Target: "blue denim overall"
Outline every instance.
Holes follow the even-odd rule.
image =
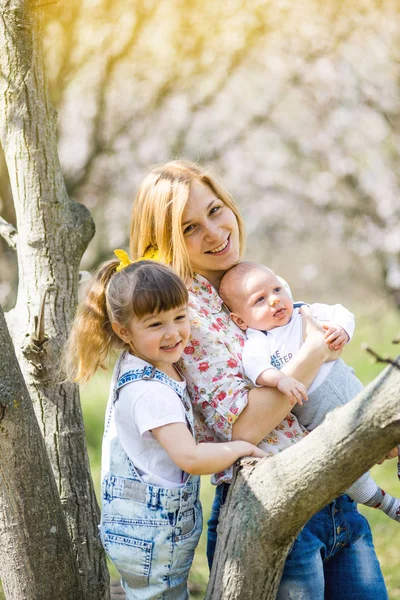
[[[102,517],[100,527],[101,540],[108,555],[120,573],[127,600],[145,600],[156,599],[187,600],[189,596],[187,586],[188,575],[202,530],[202,513],[199,497],[200,477],[190,475],[182,488],[164,488],[144,483],[131,460],[122,448],[116,432],[114,407],[120,390],[123,386],[139,380],[154,379],[170,387],[177,393],[183,404],[188,424],[192,433],[194,429],[192,408],[187,392],[182,393],[182,389],[169,377],[152,366],[130,371],[119,377],[121,358],[115,367],[111,395],[107,409],[103,442]]]

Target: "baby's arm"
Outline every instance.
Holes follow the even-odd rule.
[[[308,398],[306,387],[300,382],[293,378],[286,375],[282,372],[275,368],[271,367],[262,372],[258,377],[256,381],[256,386],[275,387],[289,398],[293,407],[296,403],[302,406],[303,400],[307,402]]]
[[[246,456],[252,456],[258,458],[262,458],[268,455],[263,451],[249,442],[241,441],[214,443],[203,443],[196,445],[195,440],[184,423],[172,423],[167,425],[153,429],[152,432],[155,438],[166,451],[170,457],[179,468],[188,473],[195,475],[206,475],[216,473],[224,470],[230,467],[240,458]]]
[[[344,328],[337,324],[328,322],[329,323],[323,323],[322,326],[326,331],[325,336],[325,340],[330,349],[335,351],[343,348],[350,338],[348,334],[344,329]]]
[[[340,350],[349,342],[354,332],[355,324],[354,315],[340,304],[332,305],[328,305],[318,303],[310,305],[311,314],[321,322],[322,326],[325,330],[325,340],[328,346],[332,350]]]
[[[270,363],[270,358],[271,350],[269,345],[267,336],[260,331],[250,330],[249,335],[244,348],[242,357],[244,369],[246,374],[253,383],[258,386],[275,387],[289,398],[292,406],[297,403],[301,404],[308,399],[306,387],[302,383],[279,370]]]

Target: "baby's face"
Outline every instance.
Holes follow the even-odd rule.
[[[246,325],[254,329],[267,331],[273,328],[286,325],[290,321],[293,311],[293,301],[274,273],[265,267],[261,266],[244,277],[240,286],[241,291],[240,298],[235,303],[235,312]]]

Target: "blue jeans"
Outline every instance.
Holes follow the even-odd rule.
[[[388,600],[388,595],[378,560],[375,553],[370,529],[367,521],[357,510],[356,505],[347,495],[343,495],[322,509],[308,521],[291,548],[286,561],[278,593],[277,600],[297,600],[301,598],[308,600]],[[216,531],[220,507],[225,501],[229,485],[223,484],[217,488],[209,522],[207,553],[210,569],[212,564],[217,538]]]
[[[217,540],[217,528],[219,520],[220,507],[225,503],[226,497],[229,490],[229,484],[223,483],[216,487],[215,495],[209,519],[207,523],[208,528],[207,533],[207,547],[206,551],[209,569],[211,569],[214,557]]]
[[[113,376],[112,390],[107,407],[102,449],[102,508],[100,535],[103,545],[109,557],[121,575],[121,584],[125,591],[127,600],[189,600],[187,581],[195,550],[202,531],[202,511],[199,497],[200,477],[190,475],[183,486],[178,488],[164,488],[144,482],[135,466],[124,450],[117,434],[114,411],[119,389],[133,381],[149,378],[153,378],[170,387],[181,397],[182,390],[176,390],[177,384],[166,375],[148,366],[143,369],[130,371],[119,377],[120,367],[125,355],[121,355],[116,365]],[[193,413],[188,409],[186,415],[193,428]]]
[[[202,515],[199,497],[199,482],[197,477],[190,478],[183,488],[172,489],[153,486],[131,479],[107,475],[103,481],[102,488],[102,515],[100,529],[100,536],[107,554],[120,573],[127,600],[151,600],[155,598],[174,600],[188,600],[187,581],[195,550],[202,532]]]

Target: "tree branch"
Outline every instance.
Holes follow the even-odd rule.
[[[374,362],[379,363],[383,363],[393,365],[395,368],[400,369],[400,366],[399,357],[395,359],[394,360],[387,356],[383,357],[380,355],[366,344],[362,344],[362,348],[374,358]],[[395,342],[393,343],[399,343],[397,342],[393,341]]]
[[[138,8],[137,15],[137,19],[128,37],[117,51],[108,55],[104,66],[102,78],[98,85],[97,91],[96,108],[96,113],[93,119],[89,146],[90,150],[85,162],[75,180],[67,183],[69,195],[73,196],[77,194],[79,189],[86,184],[90,177],[96,162],[100,155],[111,151],[112,144],[115,140],[115,136],[112,136],[111,143],[104,138],[104,124],[107,106],[106,99],[106,95],[110,87],[112,78],[116,69],[120,62],[127,54],[128,50],[135,46],[140,36],[142,31],[156,9],[154,5],[150,10],[146,11]]]
[[[258,462],[249,461],[245,467],[238,470],[236,478],[223,509],[215,557],[206,596],[206,600],[275,600],[287,552],[298,533],[310,517],[340,494],[400,441],[400,369],[390,366],[351,402],[327,415],[326,420],[301,442],[272,457]]]
[[[55,114],[49,100],[44,69],[41,34],[42,12],[26,0],[0,0],[0,70],[6,82],[0,81],[0,140],[4,153],[17,217],[19,265],[19,281],[17,301],[14,309],[8,313],[8,321],[23,372],[37,412],[37,423],[41,425],[57,485],[63,500],[62,506],[72,539],[82,590],[76,592],[74,600],[105,600],[108,596],[109,577],[97,527],[99,510],[90,473],[78,391],[76,387],[60,381],[59,373],[60,349],[65,343],[76,302],[79,264],[81,257],[94,233],[94,224],[88,209],[68,198],[57,153]],[[46,299],[46,332],[50,340],[36,348],[29,341],[27,335],[32,329],[32,320],[41,314],[39,290],[48,289]],[[16,468],[20,454],[10,447],[7,452],[7,435],[0,435],[0,442],[6,445],[0,451],[1,461],[0,470],[3,477],[3,457],[9,456]],[[59,597],[45,592],[19,593],[18,587],[14,595],[7,595],[10,599]],[[25,525],[13,514],[8,526],[24,530]],[[47,490],[42,473],[38,473],[34,487]],[[38,317],[38,343],[45,342],[41,322]],[[20,491],[27,495],[20,502],[31,502],[30,493],[25,488]],[[22,447],[30,447],[30,443],[21,434]],[[16,553],[4,547],[0,540],[1,553]],[[14,493],[11,482],[3,493]],[[52,561],[54,574],[58,569],[57,560]],[[2,511],[0,506],[0,530],[2,526]]]
[[[12,250],[16,250],[17,240],[17,229],[11,224],[6,221],[0,216],[0,234]]]
[[[48,456],[24,379],[19,366],[1,307],[0,308],[0,350],[2,358],[0,362],[0,419],[1,423],[0,450],[1,461],[0,468],[0,546],[1,552],[0,573],[6,596],[11,600],[26,598],[58,598],[62,589],[62,597],[66,600],[81,600],[83,595],[74,552]],[[20,461],[21,448],[30,449]],[[49,577],[49,565],[53,566]]]

